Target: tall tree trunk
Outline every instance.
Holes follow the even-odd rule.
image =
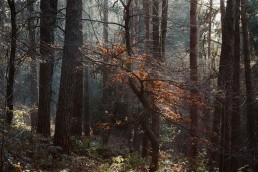
[[[13,0],[8,0],[8,3],[11,14],[11,48],[9,60],[7,69],[8,68],[7,73],[8,71],[7,81],[6,100],[7,109],[6,118],[6,122],[10,125],[12,121],[13,117],[13,110],[14,110],[13,106],[13,102],[14,84],[15,67],[16,49],[17,44],[16,42],[17,38],[17,34],[16,13],[15,1]]]
[[[218,90],[219,90],[216,96],[216,99],[214,103],[215,109],[213,114],[212,129],[211,143],[212,145],[211,149],[209,152],[209,159],[211,167],[212,168],[214,162],[217,163],[220,161],[220,155],[218,149],[219,149],[220,141],[219,136],[220,138],[221,132],[221,126],[222,114],[223,96],[222,83],[222,79],[221,74],[224,74],[224,71],[221,70],[224,68],[220,69],[220,73],[218,77]],[[223,31],[224,26],[223,24],[225,20],[224,21],[225,15],[225,9],[224,0],[220,0],[220,4],[221,20],[221,28]],[[223,65],[223,64],[224,63],[220,64]]]
[[[37,133],[41,134],[44,136],[50,136],[50,110],[51,106],[52,86],[52,80],[54,65],[54,49],[51,47],[54,42],[54,30],[56,21],[57,11],[57,0],[41,0],[40,5],[41,12],[40,17],[40,50],[41,58],[39,78],[39,105],[38,116]]]
[[[250,46],[247,22],[248,16],[247,18],[246,9],[247,7],[246,0],[241,0],[241,19],[242,23],[243,39],[243,52],[244,58],[245,76],[246,96],[246,104],[247,124],[247,128],[248,140],[250,140],[248,147],[248,149],[250,153],[251,164],[250,164],[254,171],[257,171],[258,167],[258,165],[257,161],[255,157],[256,156],[257,140],[255,132],[255,127],[256,121],[254,108],[255,102],[254,94],[253,85],[251,77],[250,53]]]
[[[79,56],[74,58],[77,58],[76,64],[76,68],[74,74],[74,84],[73,101],[73,111],[71,121],[71,135],[74,136],[81,136],[82,134],[82,123],[83,105],[83,65],[80,61],[81,54],[79,54]],[[79,46],[83,44],[82,39],[80,43],[78,42]]]
[[[84,107],[84,133],[86,137],[89,137],[90,135],[90,111],[89,102],[90,104],[89,99],[89,77],[88,70],[89,70],[87,66],[85,66],[84,69],[84,94],[83,92],[84,98],[83,97]]]
[[[108,0],[104,0],[103,15],[104,19],[103,17],[104,22],[103,31],[103,38],[104,48],[107,48],[108,40],[108,20],[109,22],[108,17]],[[109,89],[107,84],[108,80],[108,70],[104,65],[103,74],[103,95],[102,100],[104,104],[104,105],[108,105],[109,101],[109,95],[110,89]],[[104,61],[106,61],[106,59],[104,56]]]
[[[138,124],[134,124],[133,126],[134,130],[133,145],[133,150],[139,152],[140,154],[140,145],[141,147],[140,142],[140,135],[139,131]],[[135,108],[134,115],[133,113],[134,118],[138,116],[140,112],[140,108],[139,107],[137,108],[133,107]],[[134,123],[136,120],[137,119],[134,119]]]
[[[159,41],[159,6],[159,0],[153,0],[152,17],[153,26],[152,24],[153,29],[152,36],[153,41],[152,48],[152,55],[153,59],[160,60],[161,60],[160,54]],[[152,129],[156,136],[159,137],[159,130],[160,120],[159,115],[154,113],[152,116]],[[152,101],[154,101],[153,97],[152,99],[151,97]]]
[[[225,6],[225,0],[220,0],[220,7],[221,19],[222,29],[223,27],[223,23],[225,20],[225,15],[226,11]]]
[[[33,20],[35,10],[34,9],[34,1],[32,0],[27,0],[27,7],[29,14],[28,28],[29,34],[29,39],[30,43],[28,52],[32,59],[32,61],[30,65],[30,102],[33,109],[31,112],[31,126],[33,130],[35,130],[37,126],[37,113],[36,108],[38,105],[38,85],[37,81],[38,79],[37,68],[37,64],[35,54],[35,47],[36,43],[35,38],[35,29],[34,18]]]
[[[145,52],[149,57],[150,49],[150,1],[148,0],[144,0],[144,4],[143,4],[145,16]],[[148,150],[148,144],[149,146],[148,138],[146,134],[147,133],[142,133],[144,134],[142,144],[142,156],[143,158],[147,157],[148,153],[149,153]],[[149,120],[148,118],[146,122],[149,122]]]
[[[145,49],[147,56],[150,51],[150,1],[148,0],[144,0],[144,4],[143,7],[144,5],[145,21]]]
[[[83,104],[83,71],[82,54],[79,52],[78,52],[74,54],[73,58],[77,59],[76,60],[76,68],[74,72],[74,76],[73,105],[73,111],[71,121],[71,135],[74,136],[81,136],[82,134],[82,124]],[[80,22],[81,23],[76,23],[78,27],[79,28],[73,29],[77,32],[78,36],[76,41],[77,49],[83,44],[82,19],[81,21],[82,16],[82,7],[81,7],[76,10],[81,10],[80,14],[81,16],[75,16],[78,17],[78,18],[76,22]],[[81,5],[83,5],[81,1]]]
[[[160,28],[159,30],[160,25],[159,14],[159,0],[153,0],[152,9],[152,43],[153,41],[152,46],[152,55],[154,59],[160,60],[160,47],[159,36]]]
[[[125,33],[125,38],[126,48],[127,54],[130,58],[132,55],[131,39],[130,28],[130,24],[131,20],[130,9],[132,1],[133,0],[128,0],[126,6],[124,3],[124,13],[125,11],[124,15],[125,21],[124,27]]]
[[[67,0],[66,13],[65,38],[62,64],[61,73],[60,87],[58,105],[56,115],[56,122],[54,140],[54,145],[62,147],[64,153],[69,154],[70,152],[70,139],[71,133],[70,128],[70,124],[73,111],[73,93],[75,88],[74,81],[74,74],[76,67],[76,63],[81,55],[79,51],[79,47],[81,46],[82,34],[81,26],[82,12],[82,0],[76,0],[78,1],[71,0]]]
[[[160,36],[159,31],[160,24],[159,17],[159,0],[153,0],[152,9],[152,40],[152,55],[153,59],[160,60],[161,60],[160,46],[160,42],[159,40]],[[159,144],[156,148],[155,144],[157,144],[154,142],[159,142],[160,128],[160,119],[159,114],[156,113],[152,111],[150,111],[151,113],[151,128],[156,138],[155,137],[156,140],[157,141],[153,142],[148,134],[148,137],[152,145],[152,165],[150,166],[150,170],[156,171],[158,168],[158,164],[157,166],[158,161],[159,151]],[[151,95],[149,95],[150,101],[153,103],[155,103],[155,98]]]
[[[162,11],[161,26],[161,37],[160,41],[161,45],[160,44],[161,50],[161,57],[163,61],[165,57],[166,38],[167,31],[167,27],[168,11],[168,0],[162,0]]]
[[[209,9],[209,17],[208,32],[208,58],[210,61],[211,57],[211,36],[212,22],[212,12],[213,4],[213,0],[210,0]]]
[[[231,168],[230,161],[231,163],[230,152],[230,123],[232,108],[232,67],[232,63],[234,56],[235,34],[235,27],[234,23],[235,19],[235,1],[228,0],[227,2],[226,11],[222,27],[222,47],[220,60],[218,80],[218,92],[216,96],[215,105],[214,118],[221,118],[221,135],[220,140],[221,144],[220,163],[220,171],[231,171]]]
[[[240,21],[240,0],[236,0],[235,11],[235,41],[234,50],[233,67],[233,71],[232,92],[232,107],[231,128],[231,165],[232,171],[237,171],[237,169],[241,167],[241,164],[239,158],[240,158],[237,153],[239,150],[241,143],[240,134],[239,136],[240,130],[240,25],[239,27]]]
[[[190,75],[191,87],[190,94],[192,102],[191,103],[189,110],[191,122],[190,139],[190,150],[189,155],[190,159],[195,160],[193,159],[197,158],[198,153],[197,152],[197,148],[198,144],[196,140],[197,135],[197,131],[196,130],[198,126],[198,108],[196,102],[197,97],[198,99],[198,92],[196,88],[197,82],[198,82],[197,69],[198,46],[198,25],[197,0],[191,0],[190,3]],[[193,169],[193,165],[191,168]]]

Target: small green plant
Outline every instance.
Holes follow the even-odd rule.
[[[209,171],[208,168],[208,162],[209,162],[207,158],[207,151],[206,149],[202,149],[202,151],[201,149],[198,155],[197,162],[197,170],[195,171],[200,172]]]
[[[72,143],[71,144],[72,150],[74,153],[81,154],[88,154],[91,142],[89,141],[91,140],[85,139],[80,140],[78,139],[72,139]]]
[[[111,172],[118,172],[125,171],[130,172],[143,171],[147,171],[149,162],[149,159],[145,159],[141,158],[141,156],[138,152],[134,152],[125,157],[121,156],[121,155],[114,157],[112,157],[110,162],[109,164],[107,163],[104,164],[99,167],[99,171]]]
[[[30,121],[30,117],[28,111],[25,109],[20,110],[16,109],[18,110],[14,110],[14,120],[13,118],[14,126],[17,127],[21,127],[29,129],[29,126],[26,124]]]

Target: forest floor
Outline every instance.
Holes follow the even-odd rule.
[[[73,152],[68,156],[61,153],[61,148],[59,147],[53,146],[51,137],[47,139],[39,136],[35,134],[25,130],[21,130],[16,128],[16,130],[12,129],[13,136],[7,135],[6,134],[2,151],[3,163],[3,171],[10,172],[32,171],[36,171],[67,172],[65,171],[81,172],[85,171],[90,172],[96,172],[96,168],[101,165],[101,161],[93,156],[90,155],[84,152],[85,153],[78,154]]]
[[[73,139],[72,142],[71,154],[69,156],[61,153],[61,148],[57,146],[53,146],[52,138],[44,138],[26,129],[18,127],[13,127],[12,129],[8,129],[10,134],[6,135],[0,144],[3,144],[3,149],[1,149],[3,160],[3,171],[6,172],[69,172],[128,172],[126,171],[135,172],[147,172],[150,161],[149,159],[142,159],[140,153],[132,153],[131,155],[126,147],[120,146],[126,141],[122,137],[115,134],[111,134],[109,144],[107,147],[103,147],[97,140],[77,139]],[[185,171],[182,164],[174,164],[173,167],[169,164],[164,165],[159,171],[174,172],[181,172]],[[165,154],[162,154],[160,160],[160,164],[169,162]]]
[[[82,138],[72,138],[71,143],[71,152],[70,156],[62,154],[62,150],[61,147],[53,146],[53,137],[45,138],[31,131],[31,129],[26,122],[22,122],[24,114],[21,113],[19,119],[15,119],[14,123],[11,127],[4,124],[0,126],[0,164],[3,168],[3,172],[35,172],[33,171],[42,172],[128,172],[126,171],[134,172],[147,172],[150,161],[149,157],[144,160],[138,152],[129,153],[128,145],[128,141],[125,137],[125,133],[118,131],[112,131],[109,137],[108,145],[104,146],[101,143],[101,136],[94,136],[90,138],[80,137]],[[160,171],[175,172],[181,172],[185,171],[184,159],[178,155],[169,153],[161,150],[160,155]]]
[[[69,156],[61,153],[62,151],[61,147],[53,146],[52,138],[44,138],[30,131],[30,128],[26,126],[15,126],[10,127],[6,126],[4,127],[5,135],[1,134],[1,138],[5,138],[0,140],[0,151],[2,159],[3,172],[30,172],[34,171],[47,172],[94,172],[123,171],[129,164],[125,163],[124,156],[125,158],[128,152],[123,146],[125,139],[113,133],[109,138],[110,142],[107,147],[103,147],[97,136],[92,140],[82,138],[72,139],[71,153]],[[141,167],[136,171],[147,171],[147,165],[145,169]],[[139,157],[134,160],[139,161]],[[141,162],[137,162],[139,165]]]

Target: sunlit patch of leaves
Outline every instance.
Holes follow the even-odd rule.
[[[123,171],[134,172],[147,172],[148,170],[149,159],[143,159],[139,153],[135,152],[130,154],[129,154],[126,156],[121,156],[121,155],[114,157],[112,157],[110,162],[102,164],[98,169],[101,172],[119,172]]]

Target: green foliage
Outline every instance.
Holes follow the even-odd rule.
[[[200,172],[209,171],[208,168],[209,170],[208,165],[209,165],[208,163],[209,161],[207,157],[207,151],[206,149],[202,149],[202,151],[201,149],[198,155],[197,162],[197,168],[196,172]]]
[[[161,125],[161,131],[160,142],[161,146],[166,145],[164,144],[168,144],[174,141],[175,137],[181,133],[181,130],[180,130],[176,127],[175,126],[168,123],[163,123],[165,124]]]
[[[81,154],[83,155],[88,154],[90,147],[91,142],[90,141],[89,139],[84,139],[80,140],[76,139],[72,139],[71,142],[71,146],[72,152],[76,153],[77,154]]]
[[[27,109],[20,109],[22,110],[16,109],[18,110],[14,110],[14,116],[13,120],[14,126],[20,128],[18,127],[22,127],[28,129],[29,129],[29,126],[27,124],[29,123],[30,119],[29,110]]]
[[[44,157],[38,161],[40,167],[46,168],[50,168],[53,164],[53,158],[51,155],[47,157]]]
[[[188,163],[189,163],[185,156],[181,154],[176,154],[171,150],[169,151],[161,151],[160,153],[159,170],[161,172],[166,171],[170,171],[177,172],[186,171]]]
[[[100,166],[98,170],[102,172],[117,172],[126,171],[130,172],[143,171],[147,171],[149,162],[149,159],[145,159],[141,158],[141,155],[137,152],[136,152],[129,154],[130,155],[124,157],[120,155],[115,157],[112,157],[110,163],[105,163]]]

